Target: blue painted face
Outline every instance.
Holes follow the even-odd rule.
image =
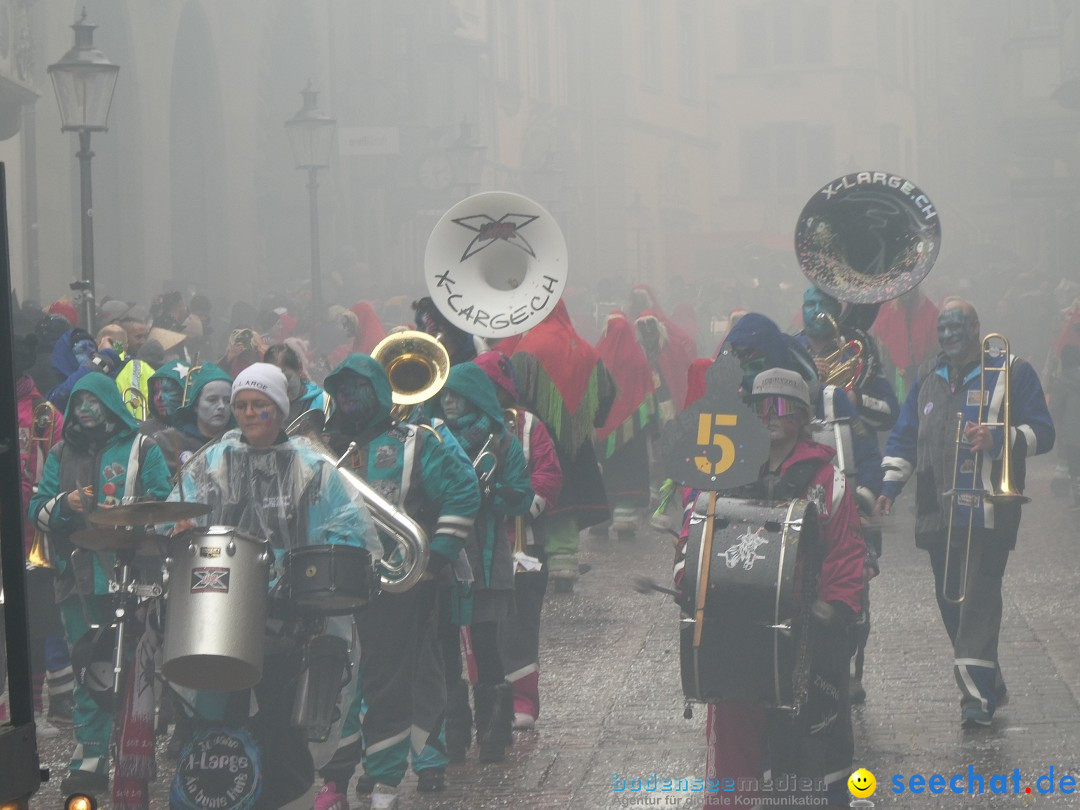
[[[87,366],[96,354],[96,346],[93,341],[84,339],[77,341],[73,348],[73,352],[80,366]]]
[[[954,361],[962,358],[974,349],[979,340],[978,329],[978,321],[969,311],[958,307],[944,309],[939,315],[937,326],[939,343],[948,360]]]
[[[838,301],[816,287],[811,287],[805,292],[803,301],[802,310],[805,334],[812,337],[829,337],[833,335],[833,328],[825,314],[839,321],[841,306]]]

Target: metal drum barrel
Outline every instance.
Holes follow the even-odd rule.
[[[805,698],[805,685],[810,659],[807,636],[803,633],[809,608],[816,593],[818,524],[816,507],[803,499],[781,504],[722,498],[717,499],[711,548],[708,561],[702,553],[707,492],[697,504],[688,539],[685,570],[686,581],[694,583],[691,617],[696,617],[700,577],[707,576],[700,643],[694,645],[695,623],[682,624],[680,650],[683,691],[688,699],[706,702],[737,700],[758,702],[771,707],[797,710]]]
[[[166,611],[162,674],[176,685],[202,690],[231,691],[251,687],[261,679],[272,553],[267,542],[245,535],[230,527],[213,526],[189,530],[173,539],[166,562]]]

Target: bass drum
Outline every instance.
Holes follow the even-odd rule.
[[[703,578],[706,584],[700,638],[695,646],[696,621],[683,621],[680,642],[682,687],[687,699],[703,702],[751,701],[797,713],[805,705],[810,657],[809,634],[803,632],[809,619],[809,609],[816,597],[817,573],[820,569],[819,530],[816,506],[804,499],[782,504],[723,498],[717,498],[710,553],[704,553],[709,493],[703,493],[695,506],[688,538],[684,582],[694,583],[690,619],[698,618],[697,598]]]

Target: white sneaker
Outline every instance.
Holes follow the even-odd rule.
[[[371,810],[396,810],[398,803],[398,788],[377,782],[371,795]]]
[[[37,737],[45,739],[57,737],[60,733],[59,729],[49,723],[44,713],[39,713],[35,715],[35,724]]]
[[[513,726],[514,730],[534,730],[536,722],[532,715],[520,712],[515,714]]]

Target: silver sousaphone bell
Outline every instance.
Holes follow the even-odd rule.
[[[427,242],[424,266],[425,283],[436,307],[452,324],[468,333],[486,338],[503,338],[521,333],[541,322],[553,309],[563,293],[567,276],[567,248],[565,239],[553,216],[537,202],[518,194],[500,191],[479,193],[457,203],[438,221]]]

